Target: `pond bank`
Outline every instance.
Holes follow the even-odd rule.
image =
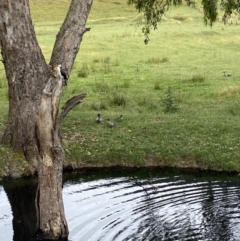
[[[89,173],[100,174],[106,175],[106,173],[117,172],[121,175],[123,173],[130,172],[134,172],[137,170],[140,172],[146,172],[147,170],[149,176],[151,176],[151,173],[160,172],[174,173],[177,175],[178,173],[195,174],[213,175],[215,176],[228,175],[239,178],[239,171],[235,170],[227,171],[229,170],[212,169],[199,167],[194,165],[194,166],[188,165],[180,166],[174,165],[176,166],[166,165],[137,165],[139,166],[133,165],[121,165],[117,164],[111,165],[82,165],[82,164],[78,166],[76,163],[66,162],[63,168],[63,173],[67,175],[74,173],[80,173],[78,174],[89,172]],[[21,178],[33,178],[37,176],[37,174],[32,167],[26,166],[26,162],[23,162],[23,165],[13,165],[12,163],[8,163],[8,165],[3,168],[0,168],[0,181],[16,179]]]
[[[138,161],[130,158],[130,155],[127,161],[120,158],[123,156],[116,157],[117,154],[115,154],[115,158],[107,157],[103,155],[99,154],[98,159],[84,156],[84,162],[82,157],[79,153],[80,158],[78,160],[75,156],[72,160],[68,155],[68,150],[66,150],[66,157],[64,161],[63,167],[64,173],[83,172],[87,170],[102,170],[100,171],[117,170],[122,172],[122,170],[139,169],[144,169],[148,168],[152,170],[177,170],[183,172],[194,173],[203,172],[226,173],[237,177],[240,172],[238,166],[231,166],[231,161],[224,161],[222,160],[218,162],[213,161],[211,162],[203,159],[199,160],[195,160],[194,158],[191,158],[163,159],[155,155],[148,156],[148,158],[142,159]],[[27,162],[24,158],[22,154],[17,153],[13,153],[12,149],[6,146],[0,145],[0,152],[1,156],[0,163],[0,180],[8,180],[21,178],[29,178],[37,176],[36,169]]]

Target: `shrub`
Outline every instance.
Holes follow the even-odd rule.
[[[175,97],[174,96],[170,87],[169,87],[167,91],[166,92],[166,96],[163,100],[164,112],[167,113],[174,113],[178,111],[178,108]]]

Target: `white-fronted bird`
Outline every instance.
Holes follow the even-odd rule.
[[[97,114],[96,122],[99,123],[103,122],[102,121],[101,115],[99,114]]]
[[[107,123],[109,127],[114,127],[115,124],[113,124],[115,123],[109,120],[111,119],[107,119]]]

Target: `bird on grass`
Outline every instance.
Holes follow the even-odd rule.
[[[112,128],[112,126],[113,128],[115,124],[111,121],[109,120],[111,119],[107,119],[107,122],[108,126]]]
[[[119,122],[123,121],[123,115],[120,115],[119,117],[115,119],[115,120]]]
[[[225,77],[230,77],[231,75],[231,74],[225,71],[223,71]]]
[[[102,121],[101,115],[99,114],[97,114],[96,122],[99,123],[103,122]]]

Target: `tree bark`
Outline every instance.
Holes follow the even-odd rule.
[[[57,36],[50,61],[50,65],[55,65],[61,63],[64,68],[70,73],[71,70],[74,63],[75,58],[79,50],[80,46],[84,33],[90,30],[90,28],[86,28],[86,24],[87,18],[90,12],[92,3],[93,0],[72,0],[71,4],[68,11],[67,15],[63,23]]]
[[[86,95],[84,94],[74,97],[64,104],[63,112],[58,116],[58,108],[63,87],[64,80],[60,75],[56,78],[51,78],[43,91],[42,99],[40,107],[38,123],[38,128],[39,145],[41,153],[41,157],[39,162],[38,183],[39,183],[37,195],[37,212],[38,226],[45,238],[50,239],[53,237],[57,237],[63,239],[67,238],[68,234],[68,229],[67,222],[65,218],[64,209],[62,198],[62,169],[64,157],[64,151],[62,147],[59,131],[60,124],[70,109],[82,102]],[[56,85],[52,84],[57,80]],[[55,87],[51,91],[51,86]],[[74,99],[78,100],[73,102]]]
[[[9,109],[8,122],[2,139],[4,144],[9,144],[13,147],[14,151],[18,151],[23,152],[27,159],[32,162],[36,168],[37,162],[38,150],[37,146],[35,128],[38,115],[38,109],[40,104],[43,87],[47,80],[49,73],[48,67],[45,61],[40,48],[37,42],[29,11],[28,2],[27,0],[19,1],[14,1],[0,0],[0,40],[1,52],[8,82],[9,92]]]
[[[63,108],[62,114],[58,115],[59,104],[64,86],[64,81],[56,66],[60,64],[70,73],[76,56],[79,50],[84,33],[89,30],[85,26],[92,4],[92,0],[72,0],[67,16],[57,36],[52,55],[50,65],[47,64],[42,53],[37,41],[33,25],[31,20],[28,0],[14,1],[0,0],[0,40],[1,52],[8,82],[9,92],[9,115],[8,120],[4,134],[2,138],[3,143],[12,145],[14,151],[22,153],[25,157],[36,169],[38,173],[38,185],[35,203],[36,203],[37,227],[42,234],[42,238],[49,239],[67,238],[69,232],[65,216],[62,195],[62,168],[64,157],[64,153],[59,132],[60,126],[64,118],[71,109],[82,102],[86,94],[78,95],[67,101]]]

